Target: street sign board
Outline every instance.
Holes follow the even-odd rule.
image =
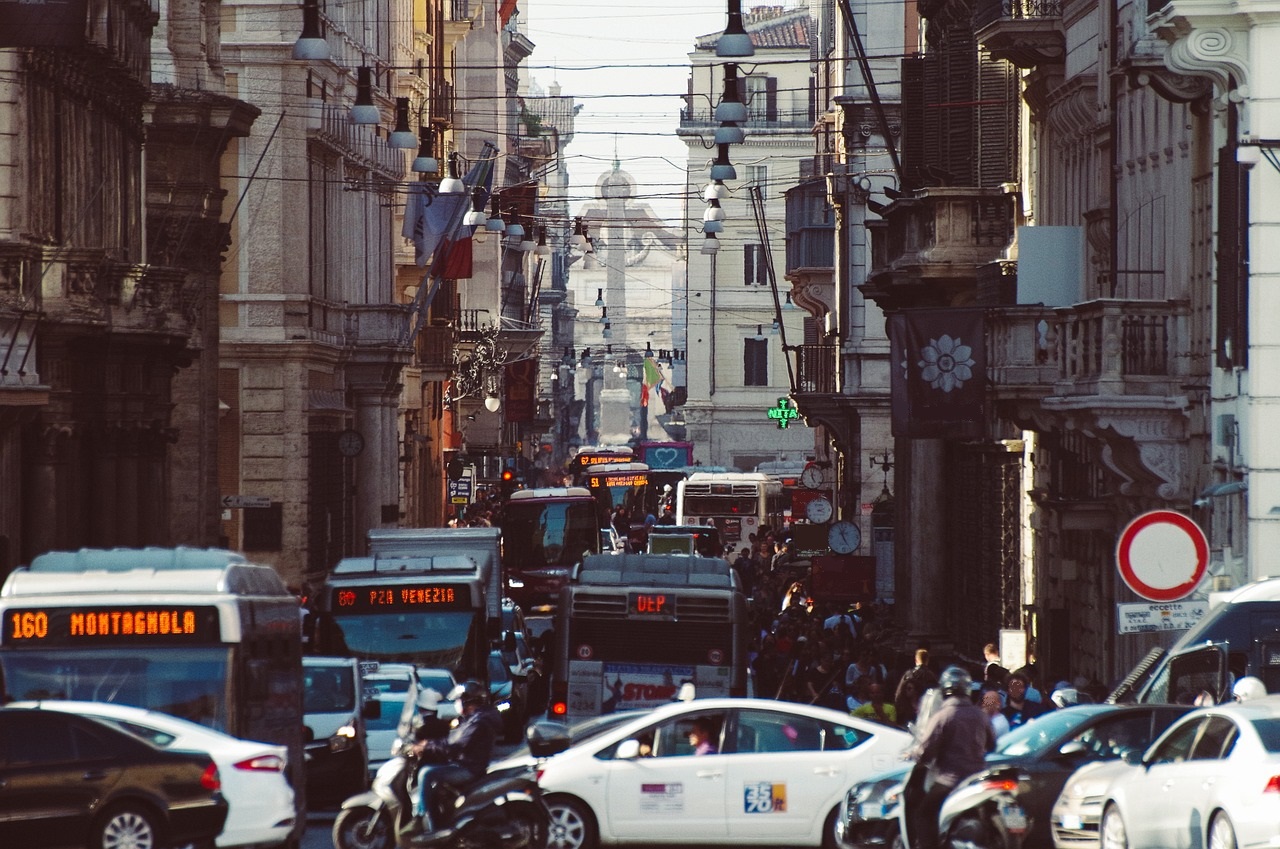
[[[268,508],[272,505],[270,497],[262,496],[236,495],[227,495],[222,497],[221,501],[221,505],[223,509],[240,508]]]
[[[449,503],[453,505],[466,505],[472,502],[474,490],[475,466],[467,465],[461,469],[461,473],[457,480],[451,478],[447,480]]]
[[[1186,515],[1168,510],[1155,510],[1140,515],[1129,522],[1120,535],[1116,548],[1117,565],[1122,579],[1139,596],[1154,602],[1171,602],[1184,598],[1194,590],[1206,574],[1209,557],[1208,541],[1202,529]]]
[[[1204,616],[1208,608],[1208,601],[1183,601],[1162,604],[1158,603],[1121,603],[1116,605],[1117,613],[1117,634],[1124,634],[1165,631],[1187,630]]]

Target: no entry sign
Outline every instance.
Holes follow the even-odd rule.
[[[1202,529],[1188,517],[1174,511],[1156,510],[1138,516],[1124,528],[1117,543],[1116,555],[1119,572],[1125,583],[1141,597],[1158,602],[1169,602],[1184,598],[1194,590],[1206,573],[1209,556],[1208,541]]]

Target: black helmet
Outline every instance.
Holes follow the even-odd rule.
[[[957,666],[948,666],[939,677],[938,686],[944,696],[963,695],[967,697],[972,697],[972,676],[964,668]]]
[[[484,686],[475,680],[467,680],[456,685],[452,688],[446,698],[451,701],[461,700],[464,705],[482,703],[488,700],[488,692]]]

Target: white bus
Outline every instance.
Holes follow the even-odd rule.
[[[41,554],[9,575],[0,589],[0,693],[15,700],[61,699],[109,702],[142,707],[181,717],[238,737],[287,745],[294,788],[301,788],[303,727],[300,606],[273,568],[248,562],[242,555],[227,550],[181,548],[91,549]],[[305,827],[305,794],[298,792],[299,817],[296,835]]]
[[[680,525],[714,524],[720,531],[723,543],[737,547],[748,542],[760,531],[761,526],[767,526],[776,531],[784,522],[783,488],[780,481],[766,474],[739,472],[695,472],[677,485],[676,522]]]
[[[556,643],[550,691],[549,717],[559,720],[570,720],[627,710],[652,708],[675,699],[683,683],[693,683],[697,697],[748,696],[749,678],[747,644],[749,627],[745,598],[729,564],[723,558],[668,554],[627,554],[585,556],[574,580],[562,589],[555,624]]]

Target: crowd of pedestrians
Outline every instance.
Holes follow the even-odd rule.
[[[794,560],[786,544],[765,532],[760,539],[725,552],[748,597],[752,636],[750,655],[757,696],[822,705],[882,723],[905,728],[917,718],[921,696],[937,685],[939,672],[956,663],[970,671],[974,682],[972,700],[990,716],[996,737],[1061,704],[1103,700],[1106,694],[1099,682],[1042,682],[1034,659],[1012,672],[1000,665],[997,647],[988,644],[984,662],[953,656],[933,658],[927,645],[903,649],[907,636],[893,625],[889,608],[873,601],[840,606],[813,600],[807,593],[808,560]]]

